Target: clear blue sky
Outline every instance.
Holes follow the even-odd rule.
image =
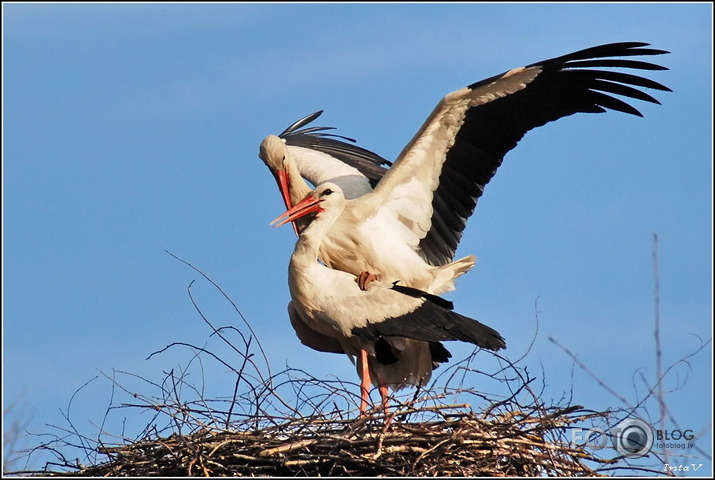
[[[146,361],[148,355],[176,340],[204,345],[209,333],[188,300],[186,286],[196,278],[195,295],[216,325],[238,324],[238,318],[214,290],[193,271],[166,254],[165,248],[204,271],[233,299],[254,328],[276,370],[288,364],[323,378],[332,375],[354,380],[355,371],[346,358],[311,351],[298,343],[287,321],[287,264],[295,239],[290,228],[272,229],[268,223],[283,210],[273,179],[256,155],[262,138],[319,109],[326,110],[319,121],[389,159],[396,157],[443,94],[515,67],[599,44],[620,41],[646,41],[673,54],[654,58],[671,69],[649,75],[672,88],[674,93],[654,93],[663,105],[638,104],[644,119],[616,113],[570,117],[531,132],[507,158],[471,218],[457,255],[476,254],[478,263],[449,296],[459,311],[497,328],[507,338],[508,354],[518,359],[533,339],[536,301],[541,328],[527,362],[547,379],[546,399],[573,395],[574,401],[593,409],[624,406],[578,368],[548,337],[567,347],[598,376],[634,404],[644,390],[636,372],[655,378],[653,233],[659,235],[660,311],[665,365],[675,363],[712,337],[712,6],[705,4],[3,4],[3,401],[30,412],[32,433],[47,432],[47,424],[64,425],[60,412],[77,389],[92,378],[115,369],[158,380],[163,372],[189,360],[190,352],[177,348]],[[697,446],[711,452],[712,350],[709,346],[666,377],[667,403],[679,425],[704,434]],[[103,376],[76,395],[71,411],[77,427],[90,430],[99,423],[110,399],[111,385]],[[230,396],[233,381],[221,366],[206,362],[206,376],[216,396]],[[457,359],[472,350],[466,346],[449,345]],[[710,460],[699,474],[712,472]]]

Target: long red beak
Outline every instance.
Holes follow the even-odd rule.
[[[289,187],[289,179],[286,171],[284,170],[274,172],[274,176],[278,185],[279,190],[282,196],[286,209],[290,209],[292,207],[290,198]]]
[[[272,227],[276,227],[280,226],[304,216],[310,213],[324,210],[320,206],[321,200],[317,199],[313,195],[308,195],[300,202],[293,207],[289,209],[271,222]]]
[[[274,171],[274,176],[285,205],[289,211],[292,207],[289,188],[290,182],[289,178],[285,170]],[[293,227],[294,231],[297,236],[299,235],[298,228],[294,222]]]

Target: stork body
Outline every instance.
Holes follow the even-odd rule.
[[[387,385],[396,390],[408,385],[421,385],[428,381],[435,364],[446,361],[450,355],[439,342],[453,340],[469,342],[484,348],[496,350],[506,347],[500,333],[474,320],[463,316],[450,310],[448,302],[416,289],[380,281],[372,282],[364,292],[356,284],[354,275],[328,267],[318,261],[321,244],[347,205],[339,186],[328,182],[317,188],[302,201],[276,220],[286,217],[279,225],[315,211],[315,218],[300,235],[289,264],[289,287],[292,299],[291,304],[306,326],[320,338],[335,340],[345,353],[358,357],[357,368],[362,379],[363,413],[366,406],[367,387],[372,383],[380,387],[384,405]]]
[[[357,275],[367,272],[376,272],[382,281],[392,282],[399,281],[434,294],[440,294],[454,289],[454,280],[474,266],[475,258],[470,256],[440,265],[429,265],[414,246],[419,241],[413,232],[406,229],[401,213],[391,208],[379,209],[360,201],[373,190],[368,178],[357,169],[329,155],[302,147],[288,148],[278,136],[269,136],[262,143],[260,153],[276,176],[287,208],[296,204],[312,190],[302,178],[303,174],[317,185],[332,182],[340,187],[346,199],[350,199],[341,215],[326,234],[320,248],[320,258],[329,267]],[[428,207],[422,198],[402,197],[402,202],[414,202],[415,208]],[[302,217],[295,220],[296,232],[300,232],[310,221],[311,217]]]
[[[296,122],[277,136],[269,136],[262,142],[259,156],[275,176],[287,207],[295,206],[313,187],[329,180],[344,189],[349,200],[329,228],[322,233],[318,256],[327,267],[356,275],[373,271],[383,290],[394,281],[437,295],[452,290],[455,279],[474,266],[474,257],[469,256],[455,262],[454,255],[468,220],[484,190],[507,154],[527,132],[545,124],[576,113],[603,113],[610,109],[642,117],[638,110],[617,96],[660,104],[642,88],[671,91],[653,80],[618,70],[667,70],[662,66],[628,58],[669,53],[649,47],[647,43],[631,42],[602,45],[507,71],[448,94],[437,105],[422,126],[393,163],[367,150],[349,143],[350,139],[325,133],[326,127],[305,127],[322,113],[317,112]],[[291,322],[303,343],[317,350],[348,353],[361,352],[352,337],[337,339],[333,331],[343,331],[334,324],[328,330],[308,298],[295,301],[302,296],[297,290],[289,307]],[[296,217],[294,224],[297,233],[308,227],[313,218],[306,216]],[[324,288],[335,288],[330,281]]]
[[[315,185],[331,180],[350,193],[345,196],[350,200],[321,245],[320,257],[328,266],[358,275],[366,271],[376,273],[378,279],[389,282],[398,281],[434,294],[443,293],[454,289],[454,279],[473,267],[475,259],[470,256],[453,262],[454,255],[467,223],[486,185],[495,174],[504,157],[529,130],[578,112],[601,113],[610,109],[641,116],[640,111],[612,94],[653,103],[660,102],[637,87],[668,91],[667,87],[649,79],[620,71],[604,70],[599,67],[642,70],[666,70],[662,66],[622,57],[658,55],[668,52],[645,47],[649,44],[631,42],[598,46],[511,70],[448,94],[439,103],[393,164],[373,153],[324,133],[325,127],[303,127],[319,116],[321,112],[303,118],[277,136],[269,136],[263,141],[259,155],[277,178],[287,207],[294,205],[311,190],[305,180]],[[298,220],[297,232],[310,220],[304,217]]]

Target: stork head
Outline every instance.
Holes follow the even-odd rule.
[[[271,171],[285,170],[284,165],[284,161],[286,153],[286,148],[284,140],[275,135],[269,135],[261,142],[259,150],[259,156],[261,159]]]
[[[337,185],[331,182],[327,182],[320,185],[304,198],[304,199],[271,222],[275,228],[304,216],[315,212],[318,216],[323,212],[329,212],[334,215],[339,215],[342,211],[345,205],[345,198],[342,189]]]
[[[277,183],[287,209],[291,207],[289,188],[289,178],[286,172],[285,163],[287,152],[285,141],[277,136],[273,135],[268,135],[261,143],[259,151],[259,156],[269,169],[273,175]]]

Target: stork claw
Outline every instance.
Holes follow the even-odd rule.
[[[367,289],[367,285],[371,282],[378,280],[375,275],[366,271],[363,271],[357,276],[356,281],[358,285],[361,290],[366,291]]]

